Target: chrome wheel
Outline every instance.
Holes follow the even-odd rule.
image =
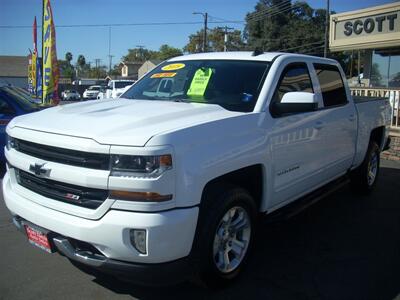
[[[225,273],[231,272],[238,268],[243,260],[248,249],[251,235],[251,224],[249,216],[247,212],[243,207],[235,206],[227,211],[218,224],[214,239],[213,248],[213,256],[215,265],[220,272]]]
[[[372,186],[375,181],[377,175],[378,169],[378,155],[375,151],[372,155],[370,160],[368,164],[368,172],[367,177],[368,185],[371,186]]]

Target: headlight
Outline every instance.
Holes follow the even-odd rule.
[[[7,150],[10,150],[11,148],[15,148],[16,145],[15,140],[15,139],[7,134],[6,135],[6,146]]]
[[[141,156],[119,155],[111,155],[111,176],[131,177],[135,177],[154,178],[160,176],[164,172],[172,168],[172,159],[171,155],[151,156]]]

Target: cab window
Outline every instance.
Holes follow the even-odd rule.
[[[338,68],[334,65],[318,64],[314,64],[314,66],[318,79],[321,89],[324,106],[327,107],[337,106],[346,104],[348,102],[345,89],[341,75]]]
[[[303,63],[294,63],[296,64],[291,64],[286,67],[283,72],[277,88],[274,94],[274,102],[280,103],[282,99],[284,94],[288,92],[308,92],[313,93],[313,89],[311,79],[308,70],[307,65]]]

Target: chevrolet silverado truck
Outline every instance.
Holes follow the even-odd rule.
[[[334,60],[302,55],[279,53],[226,52],[188,55],[171,59],[161,64],[142,78],[118,99],[94,101],[59,106],[13,119],[7,127],[7,143],[5,150],[8,170],[2,182],[5,203],[12,215],[14,224],[26,235],[29,242],[48,252],[58,252],[84,269],[101,271],[142,284],[167,284],[194,277],[215,283],[228,283],[241,273],[254,243],[258,216],[279,216],[285,209],[303,206],[347,182],[357,191],[368,193],[374,188],[379,172],[380,152],[388,145],[388,126],[390,122],[390,105],[386,99],[365,100],[352,97],[340,65]]]

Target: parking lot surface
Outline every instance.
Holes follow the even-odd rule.
[[[373,194],[366,196],[355,196],[347,186],[297,215],[289,220],[264,226],[259,230],[257,242],[247,268],[240,279],[232,285],[220,290],[212,291],[191,283],[165,288],[144,288],[103,276],[96,278],[77,269],[67,259],[56,254],[51,255],[30,245],[25,237],[14,228],[10,215],[1,198],[0,208],[0,299],[161,299],[245,299],[394,299],[400,292],[400,163],[382,161],[380,179]]]

